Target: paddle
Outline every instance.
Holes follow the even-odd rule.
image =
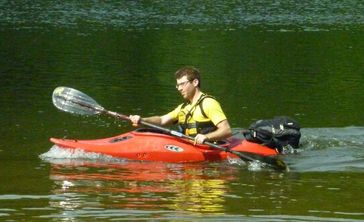
[[[83,115],[95,115],[104,114],[118,118],[126,120],[130,120],[128,116],[107,110],[100,105],[93,99],[87,95],[75,89],[70,88],[66,87],[58,87],[53,91],[52,100],[54,105],[59,109],[66,112]],[[259,161],[269,165],[273,168],[277,170],[283,170],[287,171],[288,169],[287,165],[281,160],[275,156],[263,156],[254,154],[247,152],[235,151],[225,147],[220,146],[216,144],[209,142],[205,142],[203,143],[215,149],[231,153],[237,156],[243,160],[251,162],[254,161]],[[146,126],[157,129],[165,133],[181,138],[190,140],[194,140],[194,138],[176,131],[146,122],[141,120],[139,124]]]

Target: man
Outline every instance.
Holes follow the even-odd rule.
[[[175,72],[176,82],[177,80],[176,88],[181,94],[185,101],[172,111],[162,116],[155,116],[144,118],[142,118],[143,121],[163,126],[170,125],[176,123],[178,123],[181,132],[187,135],[195,137],[194,144],[202,144],[206,141],[213,141],[222,140],[230,136],[231,136],[231,129],[228,121],[218,102],[212,97],[203,93],[200,88],[201,83],[200,74],[198,70],[192,67],[184,67]],[[129,118],[134,126],[137,126],[142,117],[135,115],[131,115]]]

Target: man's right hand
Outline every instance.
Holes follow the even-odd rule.
[[[142,118],[138,115],[130,115],[129,118],[132,123],[133,126],[136,127],[138,126],[141,119]]]

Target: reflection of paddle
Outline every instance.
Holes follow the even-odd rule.
[[[59,109],[68,112],[76,114],[87,115],[93,115],[104,114],[126,120],[130,120],[128,116],[107,110],[101,106],[93,99],[87,95],[77,90],[71,88],[65,87],[58,87],[54,90],[52,98],[53,104]],[[247,152],[243,152],[235,151],[225,147],[220,146],[210,142],[205,142],[203,143],[215,149],[231,153],[239,157],[245,161],[259,161],[265,163],[278,170],[288,170],[287,165],[281,160],[275,156],[264,156],[251,153]],[[190,140],[194,140],[194,138],[192,137],[173,130],[149,123],[144,121],[140,121],[140,124],[146,126],[157,129],[163,132],[179,138],[182,138]]]

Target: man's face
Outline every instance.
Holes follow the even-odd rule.
[[[179,79],[177,79],[177,82],[176,86],[177,90],[181,93],[182,97],[186,100],[190,100],[192,99],[195,92],[196,86],[196,80],[189,80],[188,81],[187,76],[184,76]]]

